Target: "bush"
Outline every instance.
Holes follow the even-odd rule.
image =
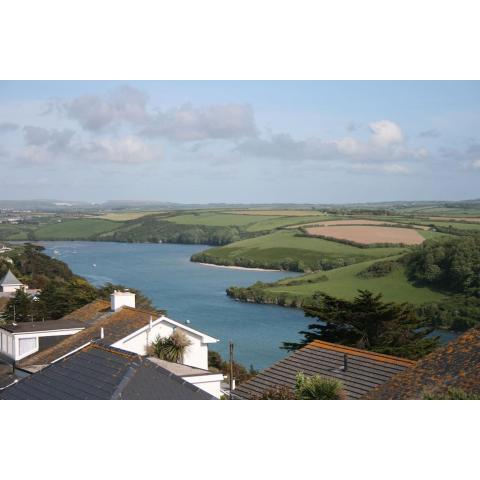
[[[151,346],[151,354],[156,357],[163,360],[175,363],[181,363],[186,349],[191,343],[190,341],[184,333],[177,329],[168,337],[163,337],[157,336]]]
[[[302,372],[299,372],[296,377],[296,398],[300,400],[338,400],[347,398],[343,389],[343,385],[339,380],[323,377],[319,375],[315,375],[307,378]]]
[[[386,276],[394,270],[399,267],[399,263],[395,261],[385,260],[386,261],[377,262],[371,265],[357,274],[357,277],[362,278],[376,278]]]

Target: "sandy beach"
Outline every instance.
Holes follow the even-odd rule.
[[[283,270],[272,269],[254,268],[253,268],[234,266],[226,266],[207,263],[197,262],[193,262],[195,263],[206,266],[211,267],[224,268],[241,270],[256,271],[262,271],[279,272]]]

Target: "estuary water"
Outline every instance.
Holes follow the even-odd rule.
[[[98,286],[108,282],[116,283],[140,290],[151,299],[157,307],[165,310],[172,319],[182,322],[190,321],[189,326],[201,330],[221,341],[209,347],[227,358],[229,339],[234,342],[235,359],[247,367],[252,365],[257,369],[263,369],[287,355],[286,351],[280,349],[282,341],[295,341],[302,337],[297,333],[305,328],[313,319],[306,319],[300,310],[268,305],[261,305],[238,302],[227,297],[225,291],[228,286],[249,286],[257,281],[270,282],[296,274],[288,272],[256,271],[213,267],[190,262],[190,255],[209,247],[201,245],[109,243],[103,242],[40,242],[46,249],[46,253],[67,263],[73,272],[86,278],[93,284]]]

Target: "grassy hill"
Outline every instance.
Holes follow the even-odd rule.
[[[123,223],[114,221],[101,219],[81,218],[82,219],[69,220],[46,225],[34,231],[35,238],[39,240],[65,240],[88,239],[105,232],[110,232],[123,226]]]
[[[382,293],[386,301],[407,302],[419,305],[431,302],[441,301],[446,298],[445,294],[423,286],[416,286],[408,280],[403,266],[399,266],[385,276],[374,278],[363,278],[357,275],[379,260],[371,260],[327,271],[304,275],[300,277],[281,280],[275,283],[267,284],[258,283],[252,286],[245,288],[230,287],[227,292],[231,296],[240,300],[264,303],[271,303],[289,306],[300,306],[304,300],[310,297],[317,292],[322,292],[337,297],[352,300],[356,295],[358,289],[366,289],[376,293]],[[390,259],[397,259],[398,255]]]
[[[239,241],[222,247],[213,248],[192,256],[192,261],[224,265],[304,271],[334,268],[373,259],[383,258],[404,252],[406,248],[396,247],[381,247],[363,248],[318,238],[300,236],[296,230],[290,231],[281,230],[267,235]]]

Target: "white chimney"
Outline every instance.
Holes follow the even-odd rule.
[[[111,300],[111,310],[116,311],[125,306],[135,308],[135,294],[128,291],[123,291],[125,292],[115,290],[110,296]]]

